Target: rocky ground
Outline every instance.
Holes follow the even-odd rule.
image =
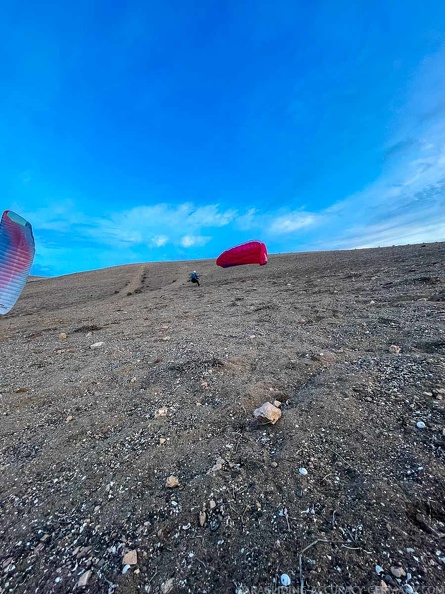
[[[338,592],[348,587],[383,594],[392,591],[439,593],[445,581],[445,243],[356,251],[273,255],[266,267],[247,266],[222,270],[211,261],[134,265],[30,282],[13,311],[0,319],[0,468],[0,593],[210,593]],[[252,415],[257,406],[280,400],[282,416],[275,424],[263,424]],[[192,267],[202,274],[202,287],[193,286],[186,280]]]

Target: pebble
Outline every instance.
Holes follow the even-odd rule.
[[[165,582],[161,585],[161,593],[164,594],[168,594],[171,592],[172,592],[174,585],[174,580],[175,579],[171,578]]]
[[[92,571],[88,570],[83,573],[80,577],[77,583],[77,588],[85,587],[87,586],[90,579],[92,575]]]
[[[177,477],[173,475],[171,475],[167,478],[165,486],[168,488],[173,488],[178,487],[179,483],[179,481]]]
[[[63,332],[59,334],[59,339],[62,340],[66,340],[67,338],[67,334]]]
[[[199,514],[199,523],[202,528],[205,525],[207,516],[205,511],[200,511]]]
[[[283,586],[287,587],[288,586],[291,584],[291,580],[288,574],[283,573],[281,576],[280,580],[282,585]]]
[[[383,578],[383,580],[387,585],[392,586],[397,586],[397,583],[393,576],[389,574],[385,574]]]
[[[282,402],[278,400],[274,400],[273,405],[278,408],[280,408],[282,406]]]
[[[424,429],[426,426],[424,422],[423,421],[419,421],[416,423],[416,427],[419,429]]]
[[[123,555],[123,564],[126,565],[136,565],[137,563],[137,552],[136,550],[132,550]]]
[[[220,516],[214,516],[210,519],[209,523],[209,527],[212,532],[216,532],[219,528],[221,524],[221,521]]]
[[[66,421],[67,423],[72,421],[73,420],[73,416],[71,415],[69,415],[66,419]]]
[[[159,440],[159,444],[162,445],[166,443],[166,438],[160,438]]]
[[[129,569],[130,569],[130,564],[129,566],[128,564],[124,566],[122,570],[122,574],[126,574]]]
[[[219,457],[216,461],[215,465],[206,473],[209,474],[213,472],[217,472],[221,470],[226,462],[224,458]]]
[[[375,568],[376,573],[378,574],[383,573],[384,570],[383,569],[380,565],[376,565]]]
[[[399,354],[401,351],[401,347],[397,345],[391,345],[389,348],[389,352],[392,353]]]
[[[400,578],[406,575],[406,573],[402,567],[398,566],[399,567],[393,566],[392,565],[391,570],[392,575],[396,577],[396,578]]]
[[[414,594],[414,590],[409,584],[405,584],[404,587],[406,593],[409,594]]]
[[[155,418],[163,417],[167,416],[168,412],[168,410],[166,406],[162,407],[155,412]]]
[[[299,474],[304,476],[308,474],[308,472],[305,467],[304,469],[303,467],[301,468],[299,468]]]
[[[97,342],[91,345],[90,348],[90,349],[94,349],[102,347],[104,344],[103,340],[102,342]]]
[[[424,396],[431,397],[433,396],[432,392],[424,391],[423,394]]]
[[[312,360],[318,361],[319,362],[323,364],[330,364],[335,363],[337,358],[336,354],[330,351],[324,351],[316,354],[312,356]]]

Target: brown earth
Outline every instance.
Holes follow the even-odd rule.
[[[399,588],[406,592],[441,591],[445,580],[445,243],[354,251],[273,255],[267,267],[247,266],[223,270],[210,261],[133,265],[30,282],[13,311],[0,319],[1,372],[0,482],[0,593],[82,592],[77,583],[82,574],[88,593],[207,593],[338,592],[341,588],[384,593]],[[280,399],[283,415],[275,425],[258,425],[252,413],[262,403]],[[193,267],[202,274],[200,288],[186,281]],[[179,487],[168,489],[165,485],[170,474],[178,477]],[[281,574],[288,574],[292,585],[279,591]],[[134,550],[125,560],[138,562],[124,567],[123,555]],[[400,353],[390,352],[391,345],[400,346]],[[167,416],[155,415],[164,406]]]

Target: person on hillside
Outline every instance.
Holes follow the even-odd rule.
[[[193,271],[190,275],[189,281],[193,283],[198,285],[196,286],[200,286],[199,280],[199,276],[196,271]]]

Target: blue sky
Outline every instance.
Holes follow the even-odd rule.
[[[440,1],[352,1],[180,0],[161,2],[131,1],[3,2],[0,23],[2,82],[0,121],[1,144],[0,185],[3,207],[15,210],[32,223],[37,243],[33,274],[55,275],[127,263],[217,257],[225,248],[250,239],[265,240],[270,253],[351,248],[445,240],[445,4]]]

